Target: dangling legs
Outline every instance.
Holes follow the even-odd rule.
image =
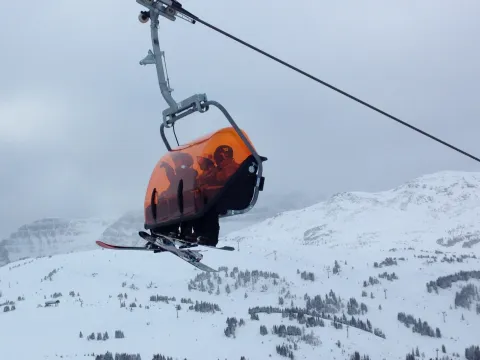
[[[199,243],[206,245],[212,246],[216,246],[218,242],[219,232],[219,219],[218,215],[215,210],[212,210],[206,213],[205,213],[203,217],[195,221],[195,225],[194,228],[195,234],[199,239]]]
[[[182,239],[188,241],[195,241],[195,238],[192,233],[193,229],[193,223],[192,221],[188,221],[181,224],[180,237]]]

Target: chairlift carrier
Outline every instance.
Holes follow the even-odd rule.
[[[190,19],[181,4],[174,0],[135,0],[149,10],[140,12],[138,21],[145,23],[150,22],[153,51],[149,50],[147,56],[140,61],[140,65],[155,64],[161,93],[169,107],[163,111],[163,121],[160,127],[161,137],[168,151],[158,162],[153,171],[147,189],[144,206],[145,216],[145,229],[157,230],[163,227],[178,224],[182,222],[200,218],[212,209],[222,217],[244,214],[254,207],[258,199],[259,191],[263,190],[264,180],[262,162],[268,159],[259,155],[250,141],[246,133],[241,130],[226,109],[217,101],[208,100],[206,94],[195,94],[177,103],[172,96],[173,89],[169,86],[162,60],[164,53],[160,48],[158,33],[160,16],[173,21],[178,17],[195,24],[194,16]],[[172,149],[165,135],[165,129],[173,128],[176,121],[197,111],[204,114],[211,106],[218,108],[229,122],[230,126],[178,147]]]

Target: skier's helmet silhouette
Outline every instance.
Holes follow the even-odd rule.
[[[188,168],[192,167],[194,162],[192,157],[190,154],[181,152],[176,152],[172,154],[172,158],[174,162],[176,168]]]
[[[233,150],[231,146],[227,145],[219,145],[215,151],[213,156],[216,164],[217,164],[217,166],[221,165],[224,160],[227,159],[232,159],[233,157]]]

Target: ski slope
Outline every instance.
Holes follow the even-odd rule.
[[[455,305],[455,297],[468,283],[480,288],[480,280],[473,278],[428,292],[426,284],[438,278],[464,271],[480,271],[479,248],[477,244],[465,246],[467,239],[447,245],[437,239],[453,234],[448,229],[462,228],[475,232],[474,216],[479,202],[475,192],[478,174],[449,173],[421,178],[391,191],[375,194],[343,194],[304,210],[289,212],[237,232],[221,240],[220,244],[240,247],[235,252],[205,251],[204,263],[222,271],[208,279],[198,270],[168,253],[121,252],[102,249],[23,260],[0,267],[0,304],[14,301],[15,311],[0,312],[0,338],[2,342],[2,357],[21,359],[77,358],[104,352],[138,354],[145,360],[159,354],[181,360],[204,359],[284,359],[276,350],[276,345],[289,344],[295,359],[348,359],[356,351],[373,359],[405,359],[405,355],[417,346],[426,359],[439,355],[463,359],[466,347],[479,344],[480,315],[476,312],[479,296],[469,298],[470,308]],[[251,318],[249,308],[272,306],[279,309],[306,308],[306,295],[313,299],[318,295],[331,300],[330,290],[337,301],[323,316],[324,326],[308,327],[294,316],[260,312],[257,320]],[[367,311],[353,316],[383,333],[385,338],[353,326],[334,327],[329,315],[350,318],[348,302],[352,298]],[[434,331],[438,326],[441,338],[416,334],[397,319],[400,312],[425,320]],[[199,312],[182,302],[183,297],[218,305],[219,312]],[[301,334],[282,337],[272,332],[273,327],[281,324],[299,327]],[[236,328],[234,337],[226,337],[227,317],[245,322]],[[87,340],[88,334],[108,331],[109,340]],[[169,303],[150,300],[155,295],[169,296]],[[59,299],[59,306],[45,307],[45,301]],[[126,338],[114,339],[115,330],[121,330]],[[379,277],[384,273],[397,275],[393,279]],[[303,276],[302,271],[313,274],[313,281]],[[323,226],[323,230],[312,235],[311,229]],[[259,328],[264,325],[269,334],[261,335]],[[262,271],[256,278],[251,274],[252,270]],[[419,201],[429,194],[433,197],[428,201]],[[119,294],[127,294],[127,299],[119,299]],[[176,304],[181,306],[177,316]]]
[[[324,296],[331,289],[344,300],[354,297],[367,305],[368,313],[357,317],[368,320],[386,334],[386,339],[351,327],[347,338],[346,330],[336,330],[325,320],[325,327],[310,328],[322,343],[313,347],[300,341],[294,357],[309,359],[327,356],[332,359],[345,359],[356,350],[375,359],[402,359],[411,348],[417,346],[428,356],[434,356],[434,350],[444,344],[449,352],[463,353],[465,348],[478,342],[479,316],[472,310],[450,308],[454,303],[454,296],[460,285],[435,295],[427,292],[425,284],[441,275],[464,270],[479,270],[479,259],[468,258],[461,263],[427,263],[426,259],[415,258],[416,250],[385,251],[321,250],[313,251],[308,247],[291,248],[283,246],[276,249],[276,254],[265,256],[273,249],[251,246],[227,254],[211,250],[205,255],[206,262],[213,267],[228,266],[228,277],[221,271],[220,294],[204,292],[188,288],[188,282],[201,272],[170,255],[99,250],[22,261],[0,269],[2,300],[15,300],[15,311],[1,313],[0,337],[3,341],[2,352],[6,358],[54,358],[56,354],[66,357],[82,356],[86,353],[124,352],[141,354],[142,359],[151,359],[155,352],[183,359],[239,359],[241,354],[248,359],[282,358],[275,351],[275,346],[288,341],[270,333],[271,326],[283,324],[299,325],[278,314],[259,314],[259,320],[250,320],[247,308],[258,306],[279,306],[279,296],[284,296],[284,306],[305,306],[304,294]],[[442,339],[430,338],[413,333],[397,320],[397,314],[402,311],[421,318],[442,331]],[[229,273],[236,265],[240,271],[259,270],[279,273],[278,286],[273,285],[272,279],[262,280],[253,287],[249,283],[236,289]],[[221,311],[214,314],[194,312],[180,302],[181,297],[218,304]],[[227,317],[244,318],[245,325],[237,329],[235,340],[224,335]],[[363,281],[384,271],[395,272],[399,279],[391,282],[380,278],[381,283],[363,288]],[[372,262],[391,256],[406,258],[397,265],[375,270]],[[78,337],[80,330],[85,335],[108,331],[110,339],[105,341],[90,341]],[[158,294],[177,298],[169,304],[149,301],[150,296]],[[58,307],[40,307],[55,293],[62,293]],[[341,268],[339,275],[328,274],[324,266],[334,267],[334,260],[338,260]],[[303,280],[296,270],[314,272],[316,281]],[[126,308],[120,308],[119,293],[127,293]],[[126,339],[113,339],[114,330],[123,330]],[[266,325],[269,335],[260,336],[259,325]],[[18,346],[18,339],[28,340],[29,346]],[[51,280],[41,280],[56,268]],[[175,303],[182,306],[177,320]],[[367,290],[369,297],[361,297],[362,290]],[[231,293],[226,295],[225,287],[228,282]],[[134,302],[138,306],[130,311],[129,305]],[[444,324],[442,310],[448,313]],[[286,298],[283,288],[292,296]],[[334,345],[339,340],[342,348]],[[26,300],[17,301],[19,295]]]

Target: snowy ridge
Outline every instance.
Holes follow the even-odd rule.
[[[388,241],[391,245],[396,244],[410,245],[421,242],[429,248],[459,247],[470,248],[480,244],[480,174],[463,172],[443,172],[421,177],[388,191],[376,193],[351,192],[338,194],[326,201],[301,210],[286,212],[242,231],[229,234],[228,239],[237,241],[241,240],[258,241],[293,241],[307,245],[319,245],[333,247],[349,247],[370,246],[381,241]]]

